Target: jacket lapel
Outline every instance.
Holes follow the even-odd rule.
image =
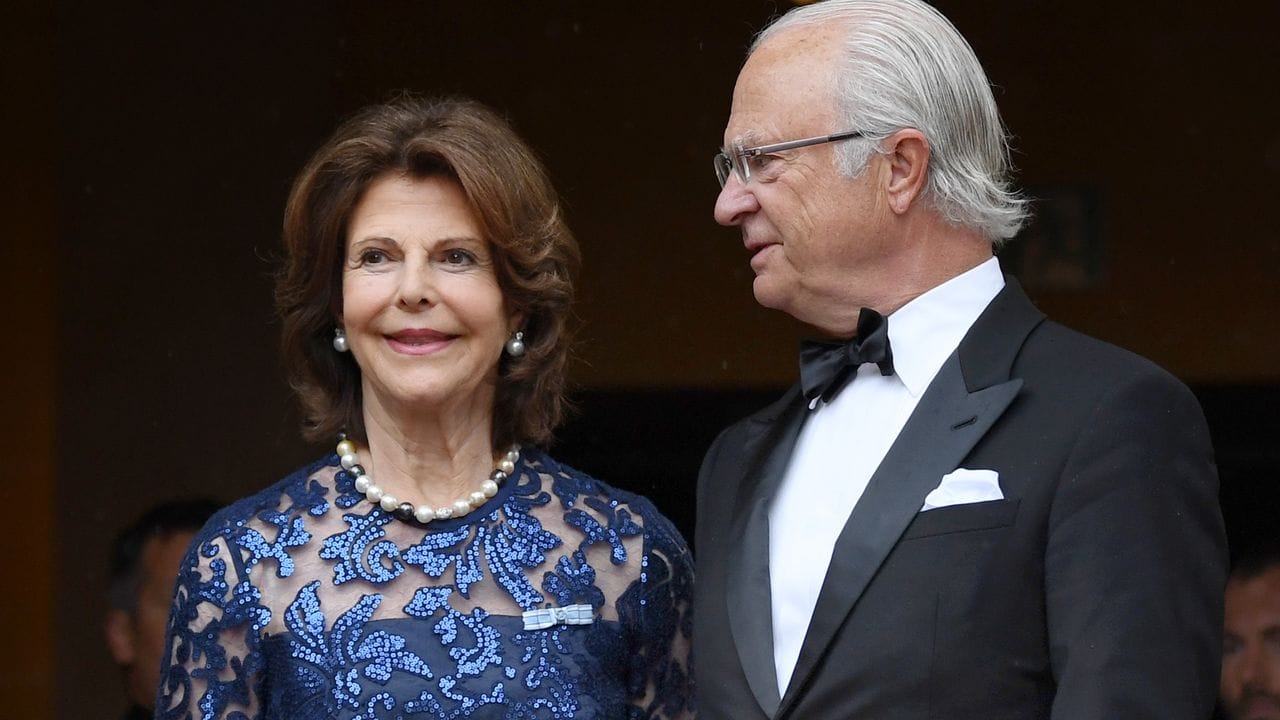
[[[769,502],[786,469],[804,417],[804,402],[797,385],[775,407],[777,413],[763,413],[773,416],[759,421],[743,447],[745,475],[734,503],[734,524],[729,536],[731,550],[726,569],[726,608],[734,641],[746,679],[760,707],[771,717],[776,713],[780,702],[774,659],[768,544],[769,538],[768,511]]]
[[[901,535],[919,511],[925,496],[936,486],[943,475],[955,469],[1012,402],[1023,384],[1021,379],[1009,379],[1012,362],[1028,333],[1044,318],[1010,278],[1004,290],[994,299],[950,358],[944,364],[868,484],[834,546],[832,558],[788,690],[779,709],[779,718],[795,703],[838,630]]]

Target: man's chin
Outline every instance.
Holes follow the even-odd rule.
[[[1280,697],[1269,695],[1252,694],[1233,706],[1229,714],[1230,720],[1280,720]]]
[[[753,282],[753,294],[758,304],[766,308],[786,311],[785,295],[776,286],[767,275],[761,274],[756,276]]]

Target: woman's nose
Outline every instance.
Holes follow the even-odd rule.
[[[401,306],[408,308],[416,308],[433,304],[436,299],[436,290],[432,270],[428,262],[411,262],[405,262],[399,279],[398,296],[398,301]]]

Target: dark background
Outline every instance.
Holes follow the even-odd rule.
[[[299,440],[297,414],[279,370],[271,295],[283,203],[294,173],[343,116],[398,89],[471,95],[504,111],[546,159],[585,254],[578,309],[582,342],[573,370],[582,411],[563,431],[556,455],[604,479],[648,494],[688,533],[692,526],[692,483],[702,451],[720,427],[768,401],[795,376],[795,343],[805,329],[753,303],[747,259],[735,232],[716,227],[710,215],[717,189],[709,160],[720,142],[735,74],[750,36],[787,3],[732,0],[686,3],[534,2],[107,3],[23,0],[4,9],[5,233],[4,433],[12,472],[0,498],[14,519],[2,552],[15,566],[6,576],[3,689],[18,717],[86,718],[114,715],[124,700],[100,637],[108,538],[151,502],[198,493],[229,500],[263,486],[322,451]],[[1025,264],[1030,293],[1053,318],[1156,359],[1193,386],[1212,424],[1234,547],[1275,533],[1280,452],[1280,347],[1273,316],[1280,303],[1280,241],[1274,221],[1280,171],[1275,2],[1200,4],[957,0],[939,3],[983,59],[1012,133],[1020,182],[1046,200],[1041,228],[1005,260],[1019,267],[1045,247],[1084,248],[1078,271],[1061,275]]]

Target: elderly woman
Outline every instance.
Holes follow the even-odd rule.
[[[288,261],[278,285],[284,352],[291,380],[307,411],[307,437],[336,442],[336,452],[220,512],[197,537],[180,575],[171,616],[157,718],[585,718],[678,717],[692,714],[688,658],[691,559],[680,534],[644,498],[614,489],[555,460],[541,450],[560,418],[568,346],[566,322],[578,252],[539,160],[499,116],[473,102],[402,100],[368,109],[343,125],[313,158],[294,185],[284,219]]]

